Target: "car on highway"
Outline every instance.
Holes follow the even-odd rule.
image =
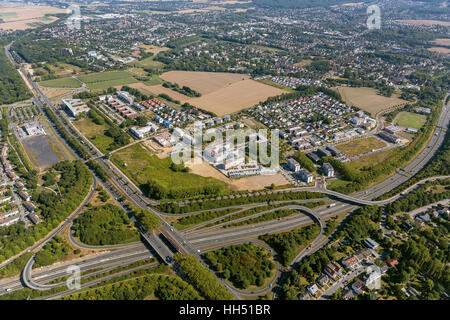
[[[10,288],[6,288],[5,291],[8,292],[12,291],[12,289]]]
[[[172,261],[172,258],[169,256],[166,257],[166,262],[169,263],[173,262]]]

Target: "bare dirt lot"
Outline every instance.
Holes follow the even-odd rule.
[[[240,191],[245,190],[251,191],[264,189],[264,188],[269,186],[273,183],[276,186],[286,185],[290,183],[284,178],[284,176],[280,173],[273,175],[266,175],[254,176],[237,179],[230,179],[214,168],[205,162],[200,163],[202,164],[186,164],[187,167],[189,167],[191,173],[192,173],[206,177],[212,177],[220,180],[225,182],[230,185],[232,189]]]
[[[67,10],[49,6],[16,5],[11,5],[0,5],[0,17],[5,23],[0,23],[0,29],[9,30],[24,30],[30,28],[37,27],[38,23],[48,24],[58,19],[50,16],[44,17],[46,14],[63,13],[67,13]]]
[[[363,88],[343,87],[339,87],[338,90],[345,102],[350,105],[357,107],[374,115],[382,111],[403,104],[408,102],[398,98],[389,98],[384,96],[378,95],[376,89],[361,87]]]

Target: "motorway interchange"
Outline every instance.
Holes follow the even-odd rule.
[[[157,256],[165,263],[177,270],[173,263],[173,252],[159,237],[160,232],[169,237],[178,250],[184,253],[194,255],[204,266],[208,267],[200,257],[200,253],[234,244],[252,241],[256,244],[264,247],[274,254],[273,250],[262,242],[253,239],[260,235],[292,229],[315,221],[321,225],[321,231],[318,237],[294,259],[288,270],[304,257],[318,250],[329,242],[325,235],[326,219],[341,213],[349,213],[362,205],[376,205],[383,206],[394,201],[413,189],[414,185],[400,194],[384,201],[373,200],[397,187],[412,177],[425,166],[437,151],[444,140],[450,117],[449,106],[444,105],[439,122],[427,146],[412,162],[388,179],[364,191],[350,195],[346,195],[331,191],[322,186],[311,188],[295,188],[278,192],[310,191],[326,194],[331,199],[316,199],[320,200],[333,201],[332,205],[311,209],[301,205],[303,201],[287,201],[289,205],[232,221],[237,222],[260,216],[275,210],[294,209],[302,212],[283,219],[227,229],[221,229],[222,224],[200,230],[201,225],[180,232],[165,221],[164,216],[175,216],[156,210],[157,202],[145,197],[135,185],[87,139],[74,127],[64,113],[58,111],[36,83],[32,81],[24,68],[20,68],[21,73],[33,91],[35,104],[43,111],[45,103],[52,110],[66,130],[81,143],[89,154],[110,176],[115,188],[95,177],[91,191],[77,210],[46,238],[26,251],[35,253],[26,265],[20,277],[0,282],[0,295],[23,288],[24,286],[37,290],[46,290],[64,285],[66,283],[47,283],[65,276],[66,265],[50,267],[31,273],[35,254],[47,243],[64,230],[68,230],[70,242],[76,247],[98,250],[113,250],[69,264],[80,266],[81,272],[98,268],[107,268],[96,272],[101,273]],[[139,226],[144,243],[134,243],[126,245],[98,247],[86,246],[76,241],[72,236],[70,225],[83,208],[92,198],[95,188],[99,183],[117,200],[122,196],[115,191],[116,189],[138,206],[153,211],[163,223],[156,233],[148,232]],[[265,288],[252,293],[242,292],[219,279],[236,298],[240,299],[239,294],[261,295],[269,291],[282,280],[281,264],[278,264],[276,276],[272,282]],[[268,203],[252,204],[237,206],[243,210],[252,207],[265,205]],[[97,283],[124,273],[120,272],[94,281]],[[74,291],[68,290],[47,298],[57,298]],[[11,62],[19,67],[11,55],[7,45],[6,52]],[[153,261],[138,268],[146,268],[159,264]],[[119,201],[119,205],[127,212],[131,211]],[[85,283],[81,288],[86,288],[91,283]],[[282,200],[273,204],[283,204]],[[229,209],[229,207],[214,210]],[[189,213],[182,216],[186,216],[195,213]]]

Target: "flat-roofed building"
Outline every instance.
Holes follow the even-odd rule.
[[[26,210],[30,212],[34,212],[36,209],[35,205],[31,202],[30,201],[27,201],[23,202],[23,204]]]
[[[318,156],[323,157],[327,157],[331,156],[331,153],[327,150],[323,148],[318,148],[316,154],[317,152]]]
[[[301,167],[299,163],[295,159],[291,158],[290,157],[287,161],[288,168],[292,171],[297,173],[298,172],[300,171]]]
[[[131,133],[135,136],[140,139],[147,137],[153,132],[155,132],[158,130],[158,126],[157,125],[150,122],[145,126],[143,127],[132,127],[130,130]]]
[[[78,99],[63,99],[62,101],[66,107],[69,113],[72,117],[76,117],[82,113],[84,112],[88,112],[90,109],[82,100]]]
[[[336,157],[340,157],[343,156],[343,152],[335,147],[330,145],[328,145],[327,144],[326,149],[331,152],[332,155]]]
[[[298,173],[299,178],[303,181],[307,183],[312,183],[314,181],[314,177],[308,170],[304,169],[300,169],[300,171]]]
[[[397,144],[401,142],[401,138],[396,135],[384,130],[379,132],[379,136],[385,140],[389,142]]]
[[[334,177],[335,175],[335,171],[331,164],[329,163],[324,163],[322,167],[323,172],[326,177]]]
[[[313,162],[318,163],[321,161],[320,157],[314,153],[311,152],[306,154]]]
[[[117,91],[117,93],[116,93],[118,98],[126,103],[131,104],[133,104],[135,99],[133,95],[132,95],[126,91]]]

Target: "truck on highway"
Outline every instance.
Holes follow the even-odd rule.
[[[334,203],[332,204],[331,204],[327,207],[330,208],[334,207],[337,205]]]

